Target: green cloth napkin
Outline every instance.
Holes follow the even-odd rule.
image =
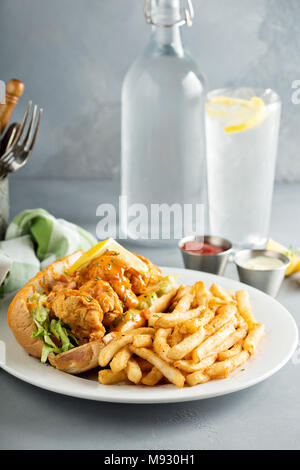
[[[57,219],[46,211],[42,209],[24,210],[13,219],[6,232],[5,240],[0,242],[0,299],[8,296],[23,287],[29,279],[42,269],[56,260],[73,252],[80,249],[87,250],[91,248],[97,241],[90,233],[76,225],[61,219]]]

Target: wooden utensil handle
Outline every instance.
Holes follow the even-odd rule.
[[[2,133],[8,123],[14,108],[18,102],[20,97],[22,96],[25,88],[25,86],[23,82],[17,79],[12,79],[7,83],[6,88],[6,95],[5,93],[6,104],[0,104],[0,132]]]

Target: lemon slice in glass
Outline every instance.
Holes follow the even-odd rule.
[[[91,262],[91,260],[102,255],[105,251],[113,251],[117,252],[121,260],[128,266],[133,269],[142,274],[148,271],[148,267],[142,260],[132,253],[124,248],[117,242],[112,238],[110,238],[101,242],[100,242],[87,251],[73,264],[69,270],[69,274],[72,275],[76,271],[84,267]]]
[[[240,132],[258,125],[266,118],[266,108],[262,99],[255,96],[248,100],[238,98],[223,96],[216,96],[211,98],[206,104],[206,111],[209,116],[226,120],[228,123],[224,128],[224,132],[229,133]]]

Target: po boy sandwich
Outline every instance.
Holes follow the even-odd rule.
[[[145,325],[149,316],[156,312],[166,312],[177,290],[176,280],[173,276],[163,276],[161,270],[144,257],[129,252],[112,239],[99,243],[87,252],[78,251],[57,261],[40,272],[17,293],[8,310],[8,323],[20,345],[31,355],[40,359],[44,363],[48,361],[56,368],[72,374],[79,374],[98,366],[99,351],[114,338],[118,332],[128,331]]]

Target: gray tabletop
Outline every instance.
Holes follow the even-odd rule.
[[[126,405],[95,402],[66,397],[36,388],[19,380],[0,370],[0,449],[154,449],[300,449],[300,366],[290,361],[283,369],[266,381],[252,388],[227,396],[195,402],[164,405]],[[117,185],[107,182],[40,182],[28,181],[20,183],[13,179],[11,183],[12,201],[12,215],[25,208],[44,207],[57,216],[67,218],[95,232],[97,220],[95,213],[97,204],[104,202],[116,202],[118,194]],[[275,191],[271,229],[271,236],[286,244],[300,245],[300,185],[279,185]],[[300,326],[299,315],[300,285],[292,278],[285,281],[278,298],[281,303],[289,309]],[[172,266],[183,266],[177,249],[147,249],[135,247],[136,251],[143,252],[158,264]],[[226,273],[228,277],[237,278],[233,266],[229,266]]]

